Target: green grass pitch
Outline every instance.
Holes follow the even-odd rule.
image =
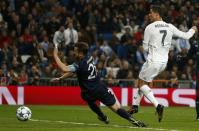
[[[33,105],[28,106],[32,111],[32,120],[25,122],[18,121],[16,118],[16,110],[19,106],[14,106],[0,105],[0,131],[167,131],[171,130],[190,131],[199,131],[199,121],[196,121],[195,116],[195,108],[183,107],[173,107],[165,108],[164,117],[163,122],[159,123],[155,114],[155,109],[152,107],[141,107],[138,114],[135,115],[136,118],[143,121],[148,124],[148,128],[138,128],[134,127],[126,120],[119,117],[106,107],[102,107],[102,110],[106,113],[110,120],[110,124],[106,125],[101,122],[97,119],[95,114],[86,106],[31,106]]]

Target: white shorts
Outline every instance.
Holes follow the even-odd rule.
[[[155,77],[163,71],[166,67],[167,63],[158,63],[148,62],[146,61],[143,65],[139,74],[139,78],[142,80],[146,81],[147,82],[152,82],[152,81],[154,78]]]

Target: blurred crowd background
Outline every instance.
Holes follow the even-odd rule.
[[[61,75],[54,61],[52,52],[54,47],[53,38],[56,31],[64,32],[72,28],[75,34],[69,35],[71,41],[61,40],[59,42],[60,51],[59,54],[64,63],[69,64],[74,62],[72,46],[78,41],[83,41],[88,43],[90,48],[90,54],[94,57],[100,77],[108,80],[108,85],[116,85],[115,79],[120,79],[119,85],[126,86],[122,79],[132,80],[137,79],[140,68],[145,61],[147,55],[142,46],[143,34],[144,29],[149,23],[148,10],[152,4],[160,5],[164,13],[163,20],[167,22],[171,23],[183,31],[188,31],[191,26],[199,23],[199,0],[135,0],[0,0],[0,71],[1,83],[6,83],[6,85],[39,85],[39,79],[56,77]],[[171,50],[169,54],[169,61],[166,70],[155,79],[171,80],[165,85],[168,87],[178,87],[178,80],[187,80],[192,81],[194,89],[196,78],[196,58],[195,45],[199,44],[199,36],[197,32],[191,40],[185,40],[173,37]]]

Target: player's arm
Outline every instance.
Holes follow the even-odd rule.
[[[191,29],[190,28],[188,32],[183,32],[177,29],[175,26],[171,25],[173,30],[173,33],[174,35],[184,39],[190,39],[194,34],[197,30],[197,27],[195,26],[194,25]]]
[[[144,50],[148,52],[149,45],[150,37],[150,30],[148,26],[145,28],[144,35],[143,46]]]
[[[75,72],[76,71],[76,67],[75,69],[74,65],[70,65],[66,66],[65,64],[61,62],[60,58],[58,56],[58,50],[55,46],[54,50],[53,55],[56,62],[58,66],[62,71],[66,73],[71,72]]]
[[[52,78],[51,81],[51,82],[56,81],[58,81],[62,79],[67,78],[74,75],[73,74],[72,72],[67,72],[65,73],[61,76],[56,78]]]

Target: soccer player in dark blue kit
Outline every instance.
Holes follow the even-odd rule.
[[[196,55],[196,59],[195,57],[196,63],[196,101],[195,99],[196,105],[196,111],[197,115],[196,118],[199,122],[199,40],[198,36],[195,36],[195,38],[192,42],[192,44],[191,48],[189,52],[189,58],[194,58],[194,55]]]
[[[64,75],[58,78],[52,79],[55,80],[59,80],[66,77],[70,77],[74,73],[76,73],[81,90],[81,96],[83,100],[87,102],[91,110],[97,114],[98,115],[98,119],[102,121],[107,124],[109,123],[108,117],[104,114],[96,103],[97,100],[101,101],[101,102],[107,106],[113,111],[123,118],[124,118],[134,125],[140,127],[145,127],[146,125],[142,122],[133,118],[127,111],[121,108],[119,104],[116,103],[116,100],[114,96],[111,92],[101,81],[98,75],[96,70],[96,66],[94,65],[93,58],[92,56],[88,55],[88,46],[87,44],[83,42],[78,42],[80,43],[75,44],[74,48],[75,56],[77,62],[71,65],[66,66],[66,65],[62,63],[58,56],[58,50],[57,45],[55,45],[54,53],[54,58],[58,66],[64,73]]]

